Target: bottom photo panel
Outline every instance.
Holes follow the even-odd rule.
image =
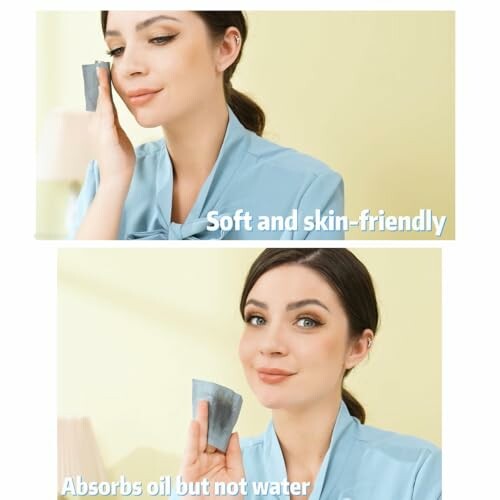
[[[354,500],[437,500],[441,498],[441,250],[429,248],[247,248],[73,249],[58,250],[58,437],[57,498],[105,497]]]

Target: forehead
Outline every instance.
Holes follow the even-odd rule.
[[[340,302],[335,291],[321,274],[305,266],[297,264],[287,264],[272,269],[261,276],[250,291],[248,298],[252,298],[260,300],[270,304],[283,305],[304,299],[318,299],[333,306],[340,306]]]
[[[197,17],[194,12],[186,11],[108,11],[106,31],[111,31],[135,31],[137,27],[141,27],[144,22],[153,19],[158,18],[158,22],[162,21],[167,23],[186,24],[194,21]]]

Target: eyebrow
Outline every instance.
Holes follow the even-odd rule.
[[[172,21],[181,22],[179,19],[172,16],[162,15],[157,16],[153,17],[140,22],[136,26],[136,32],[146,28],[152,24],[158,21],[163,20],[167,20]],[[105,37],[112,36],[121,36],[121,32],[117,30],[110,30],[105,32]]]
[[[254,299],[250,299],[246,302],[245,307],[252,304],[264,309],[268,309],[268,308],[267,304],[264,303]]]
[[[323,308],[327,311],[329,312],[329,308],[320,301],[316,299],[303,299],[305,300],[296,301],[298,302],[289,303],[286,308],[287,311],[292,310],[308,305],[317,305]]]
[[[296,309],[303,307],[307,305],[317,305],[321,307],[327,311],[330,312],[327,306],[320,301],[316,299],[305,299],[290,303],[287,305],[286,310],[288,311]],[[268,309],[267,304],[254,299],[250,299],[246,302],[245,307],[251,304],[256,305],[256,306],[264,309]]]

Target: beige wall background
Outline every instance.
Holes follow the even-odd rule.
[[[345,181],[346,215],[356,219],[362,209],[369,208],[375,214],[380,208],[393,215],[416,215],[421,208],[431,208],[435,214],[449,216],[442,238],[454,239],[454,14],[450,12],[248,12],[249,34],[244,55],[233,80],[234,86],[254,97],[267,113],[266,137],[280,144],[298,149],[322,160],[343,175]],[[108,59],[101,33],[99,12],[39,12],[37,39],[37,125],[39,133],[48,111],[56,107],[84,110],[84,103],[81,65],[99,59]],[[39,182],[37,232],[40,237],[58,237],[63,233],[64,205],[67,187],[62,183]],[[135,145],[161,137],[161,129],[141,129],[120,101],[117,107],[122,125]],[[347,239],[434,239],[433,233],[364,233],[352,231],[347,234]]]
[[[110,479],[117,479],[124,473],[129,480],[157,481],[160,476],[177,474],[191,412],[191,378],[203,378],[229,386],[243,395],[244,403],[237,429],[242,436],[260,434],[271,416],[257,401],[247,386],[237,355],[237,348],[243,324],[238,311],[239,298],[245,275],[260,249],[123,249],[64,249],[59,251],[58,270],[58,416],[90,416]],[[381,326],[370,358],[349,375],[346,384],[366,407],[369,425],[422,437],[440,445],[441,439],[441,252],[437,249],[356,249],[355,253],[369,269],[375,282],[381,313]]]

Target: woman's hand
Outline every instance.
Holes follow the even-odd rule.
[[[96,159],[99,167],[100,183],[106,185],[111,184],[119,186],[126,185],[128,190],[132,177],[136,159],[133,145],[120,125],[116,109],[112,101],[110,85],[106,68],[97,66],[96,70],[99,84],[99,90],[96,111],[91,118],[91,133],[93,142],[96,147]]]
[[[235,496],[214,496],[214,482],[221,482],[227,483],[232,482],[239,483],[244,477],[244,472],[238,434],[232,433],[227,450],[225,454],[215,449],[207,444],[208,426],[208,404],[205,400],[198,403],[197,418],[191,422],[189,429],[188,440],[180,474],[184,482],[200,482],[204,479],[209,479],[211,492],[210,496],[183,497],[193,499],[207,498],[228,499],[243,499],[243,495]]]
[[[111,98],[110,82],[105,68],[97,67],[97,73],[99,84],[99,91],[96,112],[92,114],[90,127],[91,139],[95,146],[96,160],[99,167],[99,184],[96,194],[76,235],[76,239],[114,239],[118,238],[122,212],[129,189],[135,166],[136,159],[133,145],[119,124],[117,113]]]

